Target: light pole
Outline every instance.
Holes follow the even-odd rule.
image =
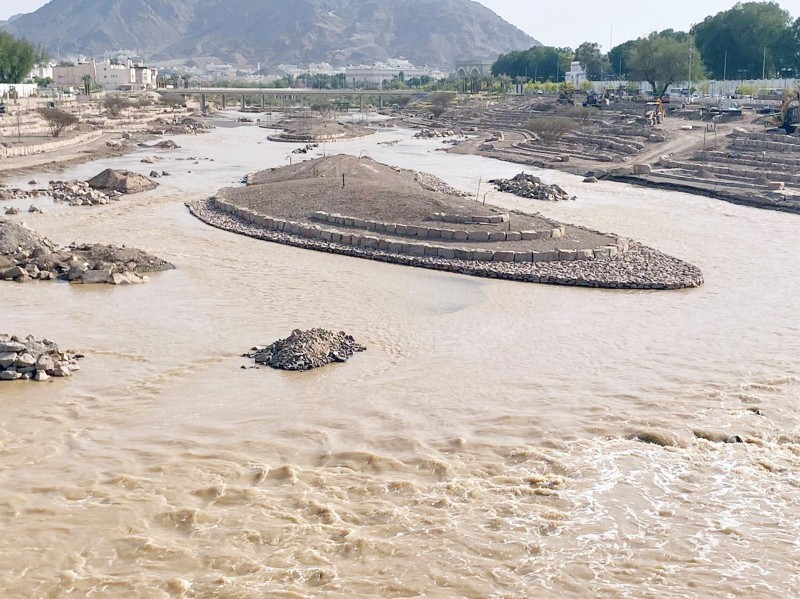
[[[689,103],[692,103],[692,94],[691,90],[692,76],[692,50],[690,46],[689,53],[689,69],[688,86],[687,93],[689,97]]]

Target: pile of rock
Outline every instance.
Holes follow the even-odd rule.
[[[64,202],[72,206],[93,206],[107,204],[111,199],[116,199],[123,194],[116,192],[105,193],[91,188],[88,182],[73,180],[71,181],[50,181],[47,188],[26,189],[12,188],[7,188],[0,190],[0,199],[11,200],[28,199],[51,196],[55,202]],[[19,212],[10,212],[6,214],[15,214]]]
[[[415,179],[423,189],[430,191],[442,193],[458,197],[467,197],[471,194],[467,193],[454,188],[437,177],[428,173],[420,172],[414,172]]]
[[[508,192],[526,198],[547,201],[554,201],[575,200],[575,196],[570,196],[564,189],[557,185],[550,185],[543,183],[539,177],[521,173],[510,179],[499,179],[490,181],[499,191]]]
[[[84,356],[80,354],[61,352],[55,343],[46,339],[38,342],[32,334],[22,340],[15,336],[0,333],[0,381],[11,381],[24,379],[38,381],[44,381],[52,377],[67,377],[80,368],[76,361]]]
[[[211,129],[210,125],[191,117],[186,117],[178,118],[177,116],[171,119],[159,119],[158,124],[158,128],[153,128],[147,131],[149,134],[162,135],[169,134],[173,135],[180,134],[190,134],[205,133]]]
[[[116,285],[147,282],[141,273],[173,269],[173,265],[137,249],[85,244],[57,250],[53,243],[20,224],[0,220],[0,280],[20,282],[61,279],[76,283],[107,283]]]
[[[427,139],[446,138],[455,136],[457,134],[452,130],[422,129],[413,136],[416,138],[423,139]]]
[[[101,190],[123,194],[131,194],[154,189],[159,185],[147,177],[131,171],[122,170],[106,169],[88,181],[87,184],[95,190]]]
[[[256,347],[244,356],[253,359],[257,365],[263,364],[278,369],[297,371],[304,371],[324,366],[334,362],[346,362],[354,353],[366,351],[365,347],[355,342],[352,336],[348,335],[343,332],[336,333],[323,329],[315,328],[307,331],[294,330],[288,338],[277,341],[266,347]]]
[[[109,194],[103,192],[98,189],[93,189],[89,182],[81,181],[50,181],[50,186],[49,190],[55,202],[65,202],[72,206],[88,206],[105,205],[112,199],[116,199],[123,194],[112,190]]]

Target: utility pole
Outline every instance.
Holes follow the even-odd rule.
[[[767,48],[765,45],[764,50],[763,58],[762,75],[762,80],[766,79],[765,75],[766,73],[766,58]]]
[[[691,103],[692,99],[691,85],[692,81],[692,50],[690,46],[689,53],[689,73],[688,88],[687,93],[689,97],[689,103]]]
[[[725,53],[724,60],[723,81],[727,80],[726,79],[727,71],[727,67],[728,51],[726,48]]]

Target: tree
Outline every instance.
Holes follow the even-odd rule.
[[[580,61],[587,74],[588,79],[594,81],[599,81],[603,79],[603,76],[610,73],[611,67],[608,56],[601,51],[600,45],[596,43],[584,42],[575,50],[574,60]]]
[[[114,118],[120,115],[124,109],[129,108],[133,105],[129,99],[123,96],[115,94],[110,94],[105,96],[102,104],[110,117]]]
[[[625,78],[625,74],[629,72],[629,61],[632,50],[636,43],[636,40],[630,40],[611,49],[608,55],[610,63],[610,67],[615,74],[621,79]]]
[[[553,117],[544,117],[532,119],[528,122],[527,129],[536,134],[539,139],[547,143],[554,143],[560,140],[566,134],[576,128],[576,124],[574,120],[568,117],[558,116]]]
[[[18,39],[4,31],[0,31],[0,83],[21,83],[27,76],[35,64],[45,59],[47,54],[23,38]]]
[[[47,123],[53,137],[59,137],[62,131],[76,125],[79,121],[78,117],[68,112],[55,108],[38,108],[37,112]]]
[[[692,78],[696,80],[704,79],[704,71],[700,55],[688,34],[667,30],[660,33],[653,33],[645,38],[639,38],[633,46],[629,61],[631,75],[633,79],[645,80],[649,82],[656,97],[662,96],[675,81],[688,79],[690,75],[690,60],[692,64]]]
[[[310,108],[319,114],[320,118],[328,118],[330,115],[333,107],[329,99],[321,97],[315,103],[311,104]]]
[[[575,53],[569,48],[541,47],[534,47],[524,51],[518,51],[500,55],[497,61],[492,66],[492,76],[507,75],[511,77],[522,77],[536,81],[552,81],[557,82],[563,79],[563,75],[569,68],[570,62],[575,58]]]
[[[187,74],[182,75],[181,79],[183,83],[183,87],[187,89],[189,88],[189,84],[191,80],[191,75]]]
[[[86,74],[82,76],[82,82],[84,86],[84,95],[89,96],[91,92],[91,88],[92,78],[90,74]]]
[[[430,95],[428,99],[433,106],[431,111],[437,118],[442,115],[445,111],[452,103],[456,96],[456,94],[449,92],[438,92]]]
[[[728,74],[747,74],[750,78],[761,77],[764,70],[768,76],[777,74],[781,64],[787,61],[785,54],[792,52],[793,45],[785,45],[789,39],[786,33],[791,27],[791,16],[776,2],[747,2],[736,4],[733,8],[705,18],[702,22],[692,27],[691,32],[695,39],[704,61],[713,76],[721,79]]]

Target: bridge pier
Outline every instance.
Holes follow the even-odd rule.
[[[266,102],[265,100],[266,96],[262,94],[261,97],[261,108],[263,111],[266,107]]]
[[[379,95],[379,109],[383,109],[383,104],[384,98],[383,100],[383,95]]]
[[[241,111],[244,111],[246,107],[246,98],[244,94],[243,94],[241,98]]]
[[[205,93],[202,93],[200,97],[200,105],[201,113],[206,113],[207,98]]]
[[[226,94],[221,94],[221,105],[222,109],[225,109],[226,107]]]

